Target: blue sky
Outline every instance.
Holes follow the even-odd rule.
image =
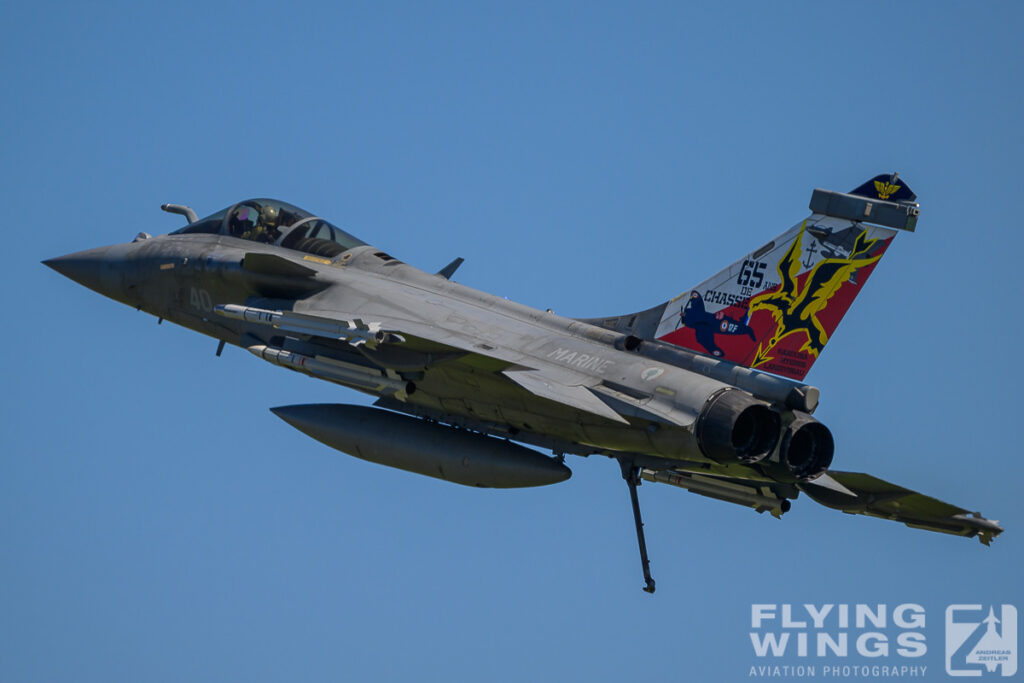
[[[1022,9],[1014,3],[731,3],[504,3],[203,3],[8,3],[0,7],[3,153],[0,192],[8,217],[0,439],[0,679],[13,681],[212,680],[737,680],[756,662],[749,638],[751,603],[919,603],[928,610],[928,673],[943,676],[942,612],[951,602],[1013,603],[1024,609],[1021,585],[1021,303]],[[472,490],[351,459],[303,436],[270,414],[268,407],[305,402],[366,402],[362,395],[272,367],[234,348],[215,359],[216,342],[99,297],[38,264],[44,258],[178,228],[181,220],[158,210],[162,202],[188,203],[203,216],[251,195],[279,197],[315,212],[414,265],[434,270],[463,255],[462,283],[571,316],[637,311],[676,295],[804,217],[812,187],[846,190],[892,169],[913,186],[923,206],[918,233],[900,236],[807,379],[823,389],[819,416],[836,434],[838,469],[865,471],[1001,520],[1009,531],[992,546],[827,510],[802,497],[783,521],[660,485],[640,489],[658,594],[643,594],[626,489],[612,461],[574,458],[568,483],[525,492]]]

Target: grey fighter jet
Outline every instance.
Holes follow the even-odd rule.
[[[157,238],[141,232],[132,242],[86,250],[43,262],[54,270],[108,297],[220,340],[217,355],[229,342],[268,362],[376,396],[375,407],[338,404],[294,405],[271,408],[286,423],[333,448],[370,461],[469,486],[510,488],[554,484],[570,478],[565,456],[598,454],[618,460],[631,497],[646,591],[654,593],[637,495],[641,481],[662,483],[781,517],[802,492],[823,505],[847,512],[900,521],[909,526],[990,541],[1003,530],[996,521],[864,474],[831,469],[834,448],[832,432],[814,417],[820,390],[802,381],[841,319],[898,232],[915,230],[919,210],[916,197],[896,174],[883,174],[848,193],[814,190],[808,218],[698,285],[646,311],[597,319],[571,319],[512,302],[451,281],[460,258],[437,273],[424,272],[358,239],[325,220],[279,200],[249,199],[200,220],[188,206],[164,205],[165,210],[187,217],[187,226]],[[843,249],[814,248],[823,235],[843,235]]]

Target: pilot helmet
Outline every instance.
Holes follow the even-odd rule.
[[[260,222],[266,225],[273,225],[277,222],[279,214],[277,207],[270,205],[265,205],[260,212]]]

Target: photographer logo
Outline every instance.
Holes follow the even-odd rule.
[[[962,604],[949,606],[946,610],[946,645],[945,656],[946,672],[952,676],[970,676],[975,677],[996,673],[1004,677],[1013,676],[1017,670],[1017,609],[1011,604],[998,605]]]

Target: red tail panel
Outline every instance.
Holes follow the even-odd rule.
[[[813,217],[702,284],[667,304],[656,337],[666,342],[797,380],[803,379],[892,241],[895,230],[826,217]]]

